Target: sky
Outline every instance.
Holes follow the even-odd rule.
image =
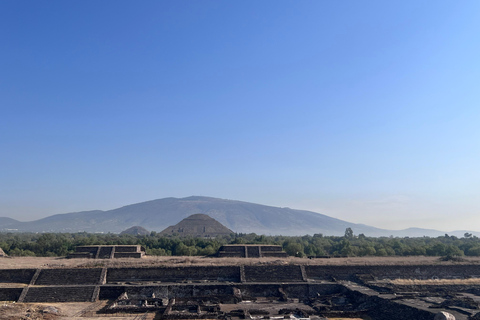
[[[29,221],[55,214],[97,209],[108,210],[135,203],[168,197],[206,196],[314,211],[348,221],[389,229],[420,227],[447,231],[480,229],[480,1],[183,1],[0,1],[0,216]]]

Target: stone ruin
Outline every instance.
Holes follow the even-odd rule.
[[[142,258],[145,254],[145,248],[139,245],[96,245],[92,246],[77,246],[75,252],[68,255],[67,258],[85,258],[102,259],[125,258]]]
[[[7,257],[7,256],[3,250],[4,249],[0,248],[0,257]]]
[[[339,318],[368,318],[376,320],[402,320],[406,319],[425,320],[443,319],[448,320],[471,320],[480,318],[480,285],[466,283],[462,285],[429,284],[415,285],[397,284],[391,279],[469,279],[480,275],[480,265],[388,265],[382,266],[298,265],[277,263],[265,265],[243,265],[209,266],[100,268],[0,269],[0,301],[37,302],[80,302],[108,300],[107,305],[92,311],[96,314],[152,314],[157,319],[288,319],[308,318],[312,319]]]
[[[283,251],[282,247],[277,245],[249,245],[239,244],[237,245],[223,245],[219,250],[217,254],[218,257],[230,257],[249,258],[272,257],[283,258],[287,257],[287,253]]]
[[[192,237],[197,237],[212,238],[223,235],[228,235],[233,233],[233,231],[226,227],[216,220],[205,214],[194,214],[184,219],[175,225],[168,227],[159,233],[160,235],[165,236]]]

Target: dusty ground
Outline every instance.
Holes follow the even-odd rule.
[[[427,265],[450,264],[480,264],[480,257],[465,257],[463,262],[440,261],[438,257],[426,257],[422,256],[402,257],[362,257],[318,259],[313,259],[289,257],[284,259],[276,258],[214,258],[192,257],[172,257],[148,256],[141,259],[113,259],[115,260],[103,259],[96,260],[90,259],[74,259],[43,257],[16,257],[0,258],[0,269],[27,268],[64,268],[87,267],[137,267],[160,266],[223,265],[237,265],[242,264],[247,265],[270,264],[295,264],[318,265]]]
[[[0,320],[68,320],[97,320],[101,319],[116,320],[133,320],[136,316],[138,320],[138,314],[134,315],[111,316],[107,317],[91,316],[84,313],[90,310],[97,310],[103,307],[106,303],[106,301],[102,301],[98,303],[92,303],[88,302],[82,303],[44,303],[40,304],[20,303],[6,303],[0,304]]]
[[[98,320],[102,319],[115,320],[134,320],[139,318],[139,314],[129,315],[110,315],[107,317],[100,315],[90,316],[83,311],[96,310],[103,307],[106,302],[102,302],[100,303],[60,303],[54,304],[50,303],[38,304],[20,303],[22,304],[8,303],[0,304],[0,320],[84,320]],[[366,320],[371,318],[327,318],[330,320]],[[154,318],[154,314],[150,314],[146,319],[151,320]],[[234,308],[239,309],[239,305],[232,305]],[[296,304],[291,307],[296,308]]]

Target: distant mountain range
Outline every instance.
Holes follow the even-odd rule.
[[[427,236],[434,237],[446,234],[461,237],[467,232],[480,236],[479,232],[461,231],[447,232],[429,229],[412,228],[401,230],[389,230],[381,229],[362,224],[356,224],[330,217],[322,214],[309,211],[269,206],[239,201],[205,197],[194,196],[183,198],[166,198],[128,205],[120,208],[106,211],[97,210],[53,215],[39,220],[28,222],[22,222],[6,217],[0,217],[0,232],[84,232],[118,233],[133,226],[141,226],[151,231],[161,231],[168,227],[176,224],[190,215],[200,213],[205,214],[215,219],[228,228],[238,233],[252,233],[271,235],[304,235],[309,234],[344,235],[345,229],[351,227],[356,235],[363,233],[367,236],[383,236],[418,237]]]

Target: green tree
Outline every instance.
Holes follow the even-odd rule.
[[[284,247],[285,252],[290,256],[302,257],[304,255],[303,248],[301,244],[296,242],[288,242]]]
[[[354,236],[353,231],[349,226],[348,228],[346,228],[344,237],[347,239],[353,239]]]

